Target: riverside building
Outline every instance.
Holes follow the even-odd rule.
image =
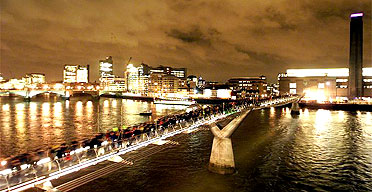
[[[264,98],[268,96],[267,93],[267,81],[265,76],[257,76],[255,77],[235,77],[228,80],[228,84],[233,92],[236,93],[237,97],[242,98]]]
[[[146,64],[142,63],[139,67],[136,67],[132,64],[128,64],[125,74],[127,85],[127,91],[133,93],[145,95],[158,96],[163,96],[175,94],[179,92],[179,89],[186,86],[186,68],[174,68],[163,66],[156,67],[152,67]]]
[[[363,67],[363,13],[354,13],[350,15],[350,39],[349,62],[348,68],[334,68],[312,69],[288,69],[287,72],[278,75],[279,85],[279,90],[281,95],[288,94],[303,94],[307,97],[316,100],[333,101],[331,100],[339,98],[346,99],[361,99],[367,97],[372,97],[372,67]]]
[[[89,65],[85,66],[75,65],[66,65],[64,66],[63,77],[63,83],[88,83],[89,81]]]
[[[307,97],[312,98],[315,100],[330,100],[338,98],[346,99],[349,95],[349,68],[324,68],[322,69],[288,69],[286,73],[282,73],[278,75],[279,85],[279,91],[281,95],[292,94],[303,94]],[[372,68],[362,68],[363,84],[363,93],[362,97],[372,97]]]

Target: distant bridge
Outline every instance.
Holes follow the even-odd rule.
[[[20,96],[24,98],[25,100],[29,100],[34,97],[38,95],[48,93],[52,93],[57,95],[65,99],[69,99],[71,96],[85,94],[90,95],[93,97],[98,97],[106,92],[98,90],[75,90],[55,89],[22,89],[20,90],[0,90],[0,94],[2,95],[6,94]]]

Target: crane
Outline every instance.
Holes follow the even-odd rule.
[[[128,66],[132,58],[133,57],[129,57],[129,58],[126,65]]]

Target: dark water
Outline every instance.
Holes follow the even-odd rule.
[[[148,121],[160,116],[178,111],[183,108],[178,108],[161,105],[157,105],[147,102],[136,101],[121,99],[102,98],[98,101],[94,101],[88,97],[83,97],[73,98],[69,101],[60,100],[58,97],[42,97],[33,99],[32,102],[24,102],[22,98],[18,98],[0,97],[0,157],[5,157],[31,151],[40,148],[45,148],[50,147],[59,143],[69,142],[89,137],[98,132],[102,132],[123,125],[132,125]],[[153,114],[151,117],[138,115],[140,112],[152,110]]]
[[[178,141],[179,145],[156,154],[138,162],[129,168],[125,168],[74,190],[77,191],[208,191],[328,191],[372,191],[372,112],[351,112],[320,110],[303,110],[298,117],[292,117],[288,109],[280,108],[255,111],[251,113],[233,135],[233,144],[237,173],[230,175],[219,175],[208,172],[207,168],[213,138],[209,131],[199,131],[194,133],[173,138]]]

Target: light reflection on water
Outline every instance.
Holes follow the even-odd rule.
[[[98,132],[104,132],[107,130],[124,125],[132,125],[148,121],[160,116],[178,111],[183,108],[171,108],[164,105],[160,108],[149,102],[145,102],[120,99],[103,98],[99,101],[94,101],[89,98],[73,98],[69,101],[43,98],[38,98],[34,99],[30,102],[25,102],[20,98],[16,98],[0,97],[0,157],[18,154],[34,150],[40,148],[45,148],[50,147],[59,143],[70,142],[74,140],[79,140],[93,135]],[[139,115],[139,112],[152,110],[154,115],[150,117]]]
[[[196,132],[177,140],[181,144],[169,150],[156,154],[141,162],[135,163],[133,167],[119,170],[109,176],[77,189],[73,191],[122,191],[123,184],[131,183],[128,190],[153,191],[155,186],[156,191],[269,191],[372,191],[372,122],[370,112],[354,112],[302,109],[300,115],[290,115],[289,107],[254,111],[245,119],[233,135],[232,139],[237,173],[230,175],[217,175],[207,170],[213,138],[209,130]],[[160,180],[158,175],[163,176]]]

